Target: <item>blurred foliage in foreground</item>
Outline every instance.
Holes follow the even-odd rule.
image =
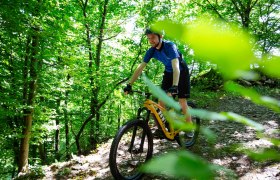
[[[237,93],[251,99],[254,103],[265,106],[278,113],[280,112],[280,104],[279,100],[269,97],[260,95],[252,89],[245,88],[234,82],[237,78],[250,79],[257,79],[258,75],[251,71],[252,64],[261,67],[262,72],[268,76],[280,78],[280,58],[271,55],[264,57],[255,57],[253,50],[252,43],[254,40],[249,34],[236,26],[222,22],[218,20],[211,20],[202,18],[191,24],[180,24],[165,20],[155,23],[153,27],[156,30],[164,30],[169,37],[180,41],[190,46],[194,51],[195,57],[203,61],[211,62],[212,64],[216,64],[218,69],[221,73],[225,81],[225,90]],[[212,179],[216,173],[222,171],[227,174],[232,174],[232,172],[222,167],[212,165],[204,160],[189,152],[183,152],[168,154],[147,163],[143,170],[149,173],[164,174],[173,177],[185,177],[199,179]],[[217,113],[197,109],[189,112],[205,120],[211,120],[234,121],[253,128],[257,131],[258,136],[269,140],[275,147],[279,146],[279,140],[274,138],[266,137],[262,132],[264,128],[261,124],[240,115],[230,112],[225,112]],[[253,159],[258,160],[279,160],[279,156],[275,156],[278,152],[276,148],[258,152],[252,152],[252,150],[246,150],[242,151]],[[147,78],[143,78],[154,95],[161,94],[161,99],[171,107],[178,108],[175,101],[173,101],[163,93],[154,93],[162,90],[154,86]],[[203,127],[201,131],[206,137],[213,137],[207,128]]]

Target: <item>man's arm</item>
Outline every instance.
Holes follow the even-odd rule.
[[[127,83],[131,85],[138,79],[138,78],[142,72],[145,67],[146,67],[147,63],[145,62],[143,62],[140,64],[139,65],[136,69],[129,82]]]
[[[171,85],[175,86],[178,86],[180,74],[179,62],[178,58],[176,58],[172,60],[173,77],[173,84]]]

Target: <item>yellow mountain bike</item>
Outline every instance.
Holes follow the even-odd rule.
[[[137,91],[132,91],[141,94],[145,95],[145,100],[142,107],[139,108],[136,119],[129,121],[121,127],[115,136],[113,141],[111,145],[109,160],[110,169],[112,174],[115,179],[140,179],[144,174],[139,171],[139,167],[144,164],[147,160],[151,158],[153,153],[153,135],[149,123],[150,117],[152,116],[159,128],[163,133],[165,137],[169,140],[176,140],[180,146],[183,146],[187,148],[192,146],[195,142],[198,136],[199,132],[200,123],[200,119],[196,117],[192,117],[193,124],[196,125],[192,136],[187,136],[187,132],[182,132],[184,131],[174,129],[170,124],[165,121],[162,112],[166,110],[157,103],[150,99],[151,93],[145,93]],[[189,108],[195,108],[194,103],[188,102]]]

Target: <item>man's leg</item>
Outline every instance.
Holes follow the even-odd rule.
[[[182,109],[182,113],[187,115],[186,122],[191,123],[192,123],[192,120],[190,114],[188,112],[187,99],[185,98],[179,98],[179,102]]]

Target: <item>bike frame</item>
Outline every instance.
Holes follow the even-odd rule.
[[[170,126],[169,130],[167,130],[165,125],[159,115],[157,111],[156,112],[156,107],[160,109],[163,112],[167,110],[161,106],[157,103],[147,98],[146,99],[143,104],[144,108],[139,108],[138,111],[138,117],[141,117],[141,112],[145,109],[146,109],[148,113],[146,119],[146,121],[150,121],[149,120],[150,113],[154,114],[154,120],[157,121],[161,129],[167,138],[171,140],[174,140],[175,136],[181,131],[179,130],[175,130],[171,124],[170,122]]]

